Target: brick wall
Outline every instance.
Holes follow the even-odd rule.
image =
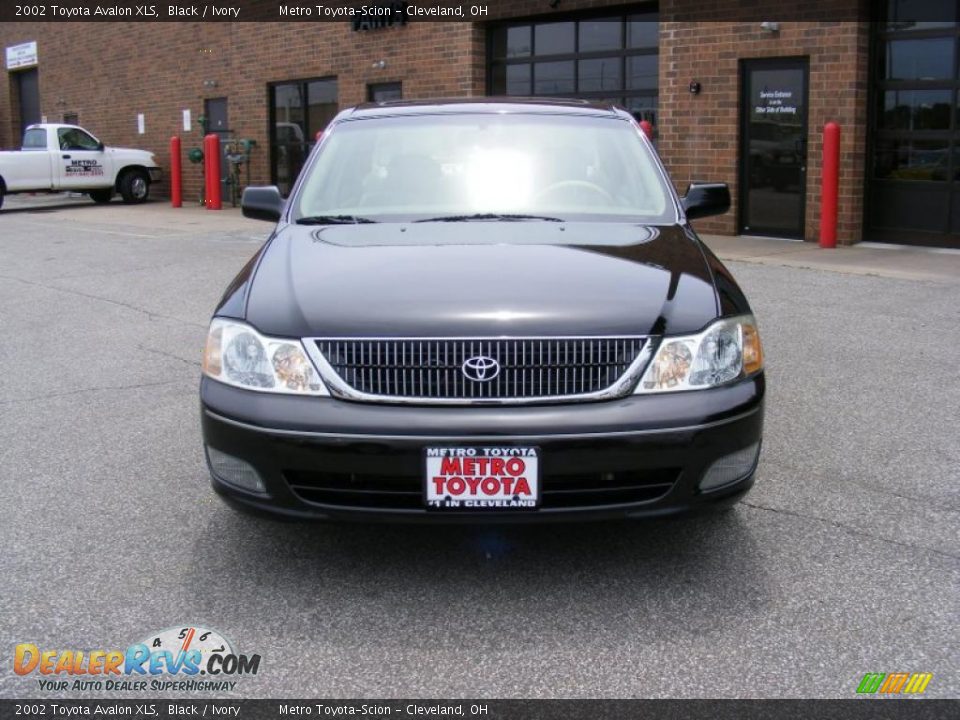
[[[30,40],[39,40],[41,109],[50,121],[59,121],[64,112],[77,112],[80,122],[109,144],[147,148],[156,153],[161,164],[169,169],[168,145],[170,136],[179,132],[183,108],[191,109],[195,128],[184,140],[184,148],[200,146],[199,118],[205,98],[228,97],[231,130],[257,141],[250,168],[252,182],[269,181],[268,112],[267,82],[337,76],[340,107],[365,101],[367,83],[402,80],[405,99],[485,94],[486,29],[483,23],[411,22],[404,26],[354,33],[348,23],[113,23],[7,24],[0,28],[0,43],[3,47]],[[694,178],[729,182],[734,198],[733,212],[697,222],[699,230],[733,234],[737,218],[739,61],[744,58],[808,56],[810,69],[809,126],[805,238],[818,237],[821,130],[825,122],[836,119],[842,127],[839,240],[848,243],[859,239],[862,220],[864,150],[866,142],[868,24],[852,22],[782,21],[779,34],[762,32],[758,22],[693,22],[682,0],[661,3],[659,149],[680,190]],[[8,73],[0,71],[0,147],[15,146],[16,115]],[[544,0],[495,3],[490,19],[552,14]],[[614,0],[564,0],[556,13],[624,5]],[[200,193],[200,170],[184,160],[185,198],[193,201]],[[722,17],[731,0],[715,0],[702,10]],[[136,113],[146,116],[146,135],[136,133]],[[694,79],[702,83],[702,93],[692,97],[686,87]],[[216,88],[204,87],[204,80],[216,80]],[[167,193],[166,179],[157,194]]]
[[[169,138],[176,133],[184,135],[184,198],[191,201],[200,196],[200,169],[186,161],[186,148],[202,145],[198,117],[203,114],[205,98],[228,97],[229,124],[236,135],[257,140],[250,166],[252,182],[269,181],[268,116],[268,82],[336,76],[341,108],[366,101],[366,84],[402,80],[404,98],[419,98],[481,94],[485,88],[484,30],[470,23],[410,23],[406,26],[354,33],[348,22],[307,24],[261,23],[86,23],[8,24],[0,28],[0,47],[38,39],[41,111],[51,123],[60,121],[64,112],[77,112],[80,123],[109,145],[144,148],[156,153],[162,167],[169,169]],[[12,105],[13,89],[8,72],[0,72],[0,147],[9,148],[19,145],[17,111]],[[194,125],[191,133],[182,133],[182,111],[190,108]],[[145,114],[146,134],[137,134],[137,113]],[[167,179],[155,190],[161,195],[168,192]],[[204,87],[204,80],[215,80],[217,87]],[[373,66],[384,59],[384,68]]]
[[[660,74],[659,149],[679,190],[690,181],[707,179],[729,183],[734,201],[733,212],[696,223],[702,231],[729,234],[736,232],[739,125],[740,59],[805,56],[809,59],[808,140],[805,228],[805,240],[816,240],[819,235],[819,207],[823,125],[832,119],[841,125],[841,169],[838,238],[843,244],[860,240],[863,208],[863,173],[866,144],[869,24],[852,22],[783,22],[775,35],[761,30],[758,22],[732,23],[706,22],[695,23],[677,22],[662,18],[660,30]],[[701,94],[691,95],[687,89],[692,79],[702,84]]]

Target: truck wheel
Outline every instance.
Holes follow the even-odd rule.
[[[113,195],[113,188],[106,188],[108,189],[95,190],[88,193],[90,197],[95,203],[102,204],[110,202]]]
[[[149,198],[149,192],[150,182],[146,173],[140,170],[130,170],[123,175],[120,181],[119,190],[124,203],[130,204],[143,203]]]

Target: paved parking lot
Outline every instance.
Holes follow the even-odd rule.
[[[385,696],[574,697],[851,697],[864,672],[931,671],[930,697],[960,696],[957,620],[960,615],[960,442],[960,279],[914,280],[749,262],[730,263],[755,306],[768,355],[767,431],[756,488],[736,509],[723,515],[647,523],[515,528],[436,528],[285,524],[239,516],[222,504],[209,488],[200,445],[197,391],[200,353],[208,317],[224,286],[267,234],[270,227],[226,213],[80,204],[31,210],[12,201],[0,215],[0,633],[0,697],[44,696],[34,680],[13,675],[11,660],[15,643],[32,642],[55,649],[122,648],[152,632],[191,621],[221,630],[243,652],[263,655],[261,674],[240,681],[233,695],[254,697]]]

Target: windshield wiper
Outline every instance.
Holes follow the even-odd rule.
[[[417,220],[414,222],[462,222],[491,220],[500,221],[512,221],[535,220],[554,222],[563,222],[560,218],[545,216],[521,214],[481,213],[470,214],[442,216]]]
[[[295,221],[297,224],[310,225],[356,224],[368,224],[378,222],[372,219],[350,215],[317,215],[315,216],[306,216],[299,218]]]

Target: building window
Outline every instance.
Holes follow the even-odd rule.
[[[270,149],[272,182],[279,187],[283,196],[288,194],[314,144],[317,134],[325,129],[338,110],[338,97],[337,82],[334,78],[277,83],[269,85],[270,117]]]
[[[491,26],[488,40],[489,65],[488,90],[493,95],[571,97],[614,103],[627,109],[639,120],[647,120],[656,125],[658,85],[658,15],[652,11],[544,22],[513,22]]]
[[[926,0],[888,0],[886,22],[876,23],[873,45],[869,156],[868,163],[867,238],[872,239],[960,246],[960,72],[957,67],[960,54],[960,23],[946,20],[948,9],[956,17],[954,4],[944,8],[939,21],[917,22],[905,18],[921,16]]]
[[[402,86],[401,82],[389,82],[385,83],[378,83],[368,84],[367,89],[367,99],[371,102],[388,102],[402,99]]]

